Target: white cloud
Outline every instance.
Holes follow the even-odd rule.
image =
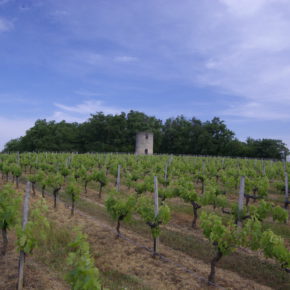
[[[12,30],[13,28],[14,27],[12,22],[5,19],[1,17],[0,18],[0,33],[2,32],[6,32]]]
[[[225,5],[226,5],[230,12],[243,16],[247,15],[251,15],[262,9],[266,3],[272,1],[272,0],[224,0],[219,0]]]
[[[227,109],[219,113],[224,116],[229,116],[242,117],[247,119],[268,120],[290,120],[290,116],[288,112],[287,113],[287,108],[284,108],[282,112],[279,107],[277,108],[276,104],[272,104],[272,106],[268,106],[268,104],[255,102],[247,102],[249,103],[244,103],[240,104],[232,105]],[[289,112],[289,108],[288,106],[288,110]]]
[[[64,111],[74,113],[89,115],[89,114],[99,112],[101,111],[105,114],[117,114],[123,111],[119,108],[117,108],[105,105],[102,101],[96,100],[89,100],[79,104],[78,104],[74,106],[69,106],[61,104],[55,103],[54,105]]]
[[[109,106],[105,105],[102,101],[94,100],[89,100],[75,106],[71,106],[60,104],[54,104],[58,109],[50,116],[43,117],[49,120],[54,120],[59,122],[64,120],[68,122],[76,122],[80,123],[86,121],[90,116],[90,114],[94,114],[101,111],[105,114],[117,114],[126,111],[119,108]],[[4,149],[4,145],[9,141],[14,138],[18,138],[25,135],[25,131],[32,127],[36,120],[28,119],[18,119],[6,118],[0,117],[0,151]]]
[[[288,36],[290,29],[290,20],[287,13],[290,9],[290,2],[282,0],[273,1],[269,0],[219,0],[223,5],[218,9],[220,17],[213,17],[208,26],[201,26],[201,32],[207,34],[207,38],[201,40],[197,47],[204,58],[204,67],[200,69],[199,74],[194,78],[196,82],[205,86],[213,86],[222,92],[230,96],[234,96],[242,103],[236,108],[234,100],[229,98],[229,108],[222,113],[228,115],[265,120],[289,120],[288,113],[285,109],[290,107],[290,62],[289,58],[290,40]],[[209,15],[214,16],[214,12],[210,11]]]
[[[25,135],[25,131],[32,127],[34,123],[34,120],[24,119],[9,119],[0,117],[0,151],[3,149],[5,144],[12,139]]]
[[[94,114],[98,112],[102,112],[105,114],[118,114],[122,112],[127,111],[120,108],[105,105],[102,101],[96,100],[88,100],[82,103],[72,106],[65,105],[57,103],[53,103],[59,110],[55,111],[52,116],[48,117],[49,120],[61,121],[64,120],[68,122],[76,122],[80,123],[86,121],[90,116],[90,114]]]
[[[85,121],[86,121],[87,117],[86,116],[80,117],[73,115],[67,113],[62,111],[55,111],[52,116],[48,117],[49,120],[53,120],[57,122],[60,122],[64,120],[67,122],[72,122],[70,123],[76,122],[81,123]]]

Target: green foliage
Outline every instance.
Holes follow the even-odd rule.
[[[261,236],[260,246],[264,253],[266,257],[273,258],[275,259],[282,264],[282,266],[286,268],[290,268],[290,252],[285,245],[283,239],[279,236],[275,234],[270,230],[266,230]]]
[[[247,178],[245,183],[246,185],[246,190],[248,193],[256,191],[257,195],[260,197],[266,197],[268,193],[269,185],[269,179],[266,177],[260,177],[262,176],[256,177],[256,173],[254,173],[252,178]]]
[[[185,188],[183,189],[181,189],[180,197],[186,202],[196,202],[200,199],[199,198],[196,191],[193,189],[189,190]]]
[[[272,216],[274,221],[282,222],[286,223],[288,220],[288,211],[284,209],[279,206],[276,206],[272,208]]]
[[[104,171],[94,171],[92,177],[92,179],[96,181],[97,182],[99,182],[102,187],[106,185],[108,182],[108,178],[106,176]]]
[[[265,255],[267,257],[276,259],[283,267],[288,268],[290,267],[290,253],[281,237],[275,234],[270,230],[263,231],[262,223],[255,217],[248,219],[242,229],[235,225],[232,220],[229,221],[225,224],[223,224],[222,218],[214,214],[207,214],[206,212],[202,212],[201,219],[201,226],[206,237],[216,245],[223,254],[228,254],[233,251],[236,247],[241,246],[256,250],[261,249]]]
[[[8,173],[9,175],[10,170],[11,170],[9,165],[7,163],[3,163],[2,166],[2,172],[7,175]]]
[[[10,184],[8,184],[3,186],[0,190],[0,228],[3,229],[9,229],[15,226],[18,221],[19,217],[19,210],[21,199],[19,194],[14,190]]]
[[[242,240],[242,245],[249,248],[253,250],[257,250],[260,248],[260,244],[261,236],[263,231],[261,222],[255,217],[254,217],[250,219],[246,221],[247,222],[243,225]]]
[[[263,200],[261,200],[258,206],[254,206],[254,205],[249,206],[249,211],[251,215],[256,217],[260,220],[264,220],[267,217],[271,215],[272,209],[272,204],[267,202]]]
[[[74,201],[78,200],[80,196],[81,190],[80,186],[74,181],[72,180],[70,180],[65,190],[66,194]]]
[[[201,222],[201,228],[203,229],[204,235],[218,247],[222,254],[228,254],[232,252],[235,248],[239,246],[241,238],[241,234],[237,227],[232,220],[227,223],[227,225],[223,225],[222,218],[214,214],[208,214],[203,211],[200,218]]]
[[[175,192],[173,188],[168,187],[166,188],[159,188],[158,191],[159,197],[163,200],[161,201],[165,201],[165,199],[171,198],[175,196]]]
[[[154,208],[154,204],[152,200],[144,196],[143,196],[138,199],[137,206],[137,211],[145,222],[147,224],[151,227],[152,236],[155,238],[159,236],[160,234],[160,229],[159,225],[162,224],[166,224],[169,222],[170,218],[170,208],[166,205],[164,204],[159,207],[159,212],[157,216],[155,216]]]
[[[20,166],[19,165],[13,164],[11,167],[11,173],[16,177],[20,177],[22,173],[22,170]]]
[[[99,276],[99,270],[95,267],[93,258],[91,257],[90,252],[89,245],[87,241],[87,236],[78,231],[75,239],[70,245],[71,251],[67,259],[67,263],[70,268],[70,272],[66,275],[66,279],[71,286],[73,290],[98,290],[102,289]]]
[[[63,165],[60,169],[60,174],[64,177],[68,176],[70,173],[70,169],[68,167],[64,166]]]
[[[136,198],[132,196],[126,197],[122,197],[119,193],[114,191],[110,194],[109,198],[105,201],[105,205],[107,210],[111,217],[115,220],[122,218],[122,220],[128,220],[130,219],[135,208],[136,200]]]
[[[36,203],[30,212],[29,216],[28,221],[24,230],[19,226],[16,231],[17,235],[17,243],[18,249],[23,251],[27,254],[31,254],[34,248],[38,247],[46,238],[46,235],[50,226],[49,222],[45,215],[47,211],[47,207],[44,200],[40,200],[42,201]]]
[[[288,212],[284,209],[278,206],[275,206],[271,203],[261,200],[258,205],[259,206],[255,206],[251,205],[249,208],[249,212],[251,216],[255,216],[257,218],[262,221],[263,220],[270,216],[272,216],[274,221],[283,222],[287,222],[288,218]]]
[[[33,174],[28,176],[28,180],[32,183],[36,183],[38,181],[39,177],[39,175],[37,174]]]
[[[287,155],[289,150],[281,140],[267,139],[260,139],[256,140],[248,138],[246,142],[242,142],[236,139],[234,132],[228,129],[224,121],[217,117],[215,117],[210,121],[203,122],[195,118],[188,119],[183,116],[168,119],[164,122],[152,116],[148,116],[141,112],[131,111],[127,114],[123,113],[114,115],[105,115],[101,112],[94,114],[85,122],[80,124],[76,123],[68,123],[64,121],[59,122],[43,120],[37,120],[32,128],[26,131],[25,136],[9,141],[5,146],[4,152],[80,152],[134,152],[135,140],[136,133],[142,131],[150,131],[154,133],[154,147],[156,152],[162,153],[185,154],[219,155],[232,156],[266,158],[270,158],[281,159],[280,151],[285,151]],[[210,171],[213,172],[211,166]]]
[[[218,187],[211,182],[208,182],[206,185],[206,190],[204,194],[200,197],[201,204],[205,206],[206,205],[212,205],[215,207],[225,208],[228,207],[229,203],[225,195],[223,195],[223,192],[217,188]]]
[[[54,189],[61,188],[62,184],[63,186],[64,180],[63,176],[58,173],[54,174],[50,174],[47,179],[47,185]]]
[[[135,190],[138,195],[139,195],[145,192],[153,192],[154,188],[153,184],[152,183],[152,182],[145,180],[144,182],[136,183],[135,186]]]

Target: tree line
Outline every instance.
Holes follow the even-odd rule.
[[[144,113],[132,110],[128,113],[122,113],[114,115],[109,114],[107,115],[101,112],[94,114],[86,121],[82,123],[69,123],[65,121],[57,122],[44,120],[37,120],[32,128],[26,131],[25,135],[19,138],[10,140],[6,145],[3,152],[42,152],[46,151],[53,152],[77,152],[81,153],[90,152],[122,152],[133,153],[135,149],[135,137],[137,132],[144,131],[150,131],[154,133],[154,153],[176,154],[209,155],[243,157],[268,158],[282,159],[281,151],[288,155],[289,150],[281,140],[269,139],[257,139],[249,138],[244,142],[237,139],[234,132],[228,129],[224,121],[217,117],[215,117],[210,121],[203,122],[194,117],[190,119],[181,115],[174,118],[169,118],[163,121],[153,116],[149,116]]]

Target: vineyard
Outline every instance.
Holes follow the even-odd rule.
[[[15,289],[18,282],[18,289],[35,289],[204,289],[290,289],[290,273],[289,180],[290,164],[280,161],[216,157],[160,155],[146,156],[115,154],[26,153],[22,154],[0,154],[1,183],[0,188],[0,224],[2,232],[1,248],[0,289]]]

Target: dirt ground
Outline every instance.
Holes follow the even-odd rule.
[[[160,253],[171,261],[165,261],[158,258],[153,259],[150,252],[141,246],[152,248],[152,241],[141,236],[129,230],[122,229],[123,235],[130,240],[122,239],[116,239],[114,229],[111,223],[105,220],[95,218],[77,209],[73,218],[69,218],[70,209],[63,203],[58,201],[58,208],[56,212],[53,208],[52,198],[47,196],[46,200],[49,206],[49,215],[52,220],[60,225],[64,224],[68,224],[72,226],[80,226],[88,235],[88,239],[91,246],[91,252],[95,259],[97,267],[103,271],[115,271],[135,277],[142,282],[142,285],[151,289],[163,290],[184,289],[214,289],[205,282],[210,270],[210,266],[202,261],[191,257],[181,252],[160,244]],[[27,289],[60,289],[70,289],[58,278],[57,273],[53,273],[46,267],[37,262],[36,257],[31,257],[27,259],[25,283]],[[12,245],[15,237],[10,234],[10,244],[8,253],[5,258],[1,257],[0,270],[0,289],[14,289],[17,282],[17,276],[18,254]],[[228,289],[257,289],[261,290],[270,288],[252,281],[246,279],[231,271],[222,269],[217,267],[216,272],[216,282],[221,288]],[[188,215],[183,215],[177,224],[172,224],[167,226],[175,228],[188,222]],[[97,202],[96,193],[90,190],[85,199],[90,200],[94,194],[93,202]],[[37,197],[32,197],[32,202],[40,197],[40,193],[37,191]],[[21,184],[21,190],[24,191],[24,186]],[[2,240],[0,240],[0,248],[2,245]]]
[[[172,261],[170,263],[157,258],[153,259],[147,250],[138,245],[143,245],[147,247],[152,247],[152,241],[146,239],[135,233],[123,228],[122,233],[128,238],[136,243],[134,244],[122,239],[116,239],[114,230],[111,224],[104,220],[99,220],[83,212],[76,210],[75,216],[69,219],[69,210],[63,203],[59,202],[57,211],[52,210],[52,199],[46,198],[50,209],[50,215],[53,220],[59,224],[68,223],[81,226],[88,235],[91,249],[96,260],[96,266],[103,270],[115,270],[122,273],[128,274],[141,280],[144,286],[154,289],[212,289],[212,287],[208,287],[206,283],[200,280],[200,278],[206,279],[210,270],[210,266],[202,261],[191,257],[181,252],[160,244],[160,253]],[[228,289],[270,289],[270,288],[245,279],[233,272],[221,269],[217,269],[217,283],[222,287]],[[189,273],[176,266],[180,264],[193,272]]]
[[[24,281],[24,289],[47,290],[66,290],[70,289],[62,280],[58,278],[57,274],[52,272],[52,271],[37,261],[37,258],[29,255],[26,259]],[[15,245],[15,235],[13,232],[9,232],[9,241],[7,254],[4,256],[0,255],[0,290],[15,290],[17,285],[18,277],[18,260],[19,254],[16,250]],[[2,247],[2,240],[0,241],[0,247]]]

